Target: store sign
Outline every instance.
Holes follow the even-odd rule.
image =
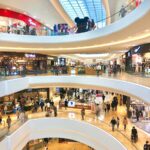
[[[138,47],[134,50],[135,53],[139,53],[137,52],[139,51],[141,47],[140,46]]]
[[[54,60],[54,58],[52,57],[47,57],[48,60]]]
[[[24,60],[18,60],[15,62],[20,63],[26,63],[28,61]]]
[[[35,58],[37,56],[34,54],[25,54],[25,57],[30,58]]]
[[[69,101],[68,103],[68,107],[75,107],[75,102],[73,101]]]

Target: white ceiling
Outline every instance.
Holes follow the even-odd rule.
[[[0,8],[4,8],[13,10],[21,12],[26,14],[32,17],[46,25],[50,27],[53,27],[54,24],[59,23],[64,23],[66,22],[58,13],[49,0],[0,0]]]

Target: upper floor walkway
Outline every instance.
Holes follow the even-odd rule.
[[[30,88],[49,87],[66,87],[94,89],[107,91],[114,92],[126,95],[140,99],[148,103],[150,102],[149,98],[150,96],[150,82],[149,78],[136,76],[127,74],[128,73],[121,73],[123,74],[119,74],[116,76],[109,76],[105,75],[105,74],[99,77],[94,76],[82,75],[81,76],[69,75],[53,76],[48,74],[38,75],[40,76],[35,76],[17,77],[19,76],[13,77],[5,77],[0,83],[0,95],[1,97],[7,95],[26,89]]]
[[[134,45],[139,45],[143,43],[148,43],[150,38],[150,24],[149,20],[150,12],[150,2],[149,0],[145,0],[140,6],[131,13],[126,16],[118,21],[112,24],[101,29],[96,29],[98,30],[91,31],[84,33],[71,35],[59,36],[49,36],[51,37],[45,36],[34,36],[16,35],[4,34],[0,34],[0,51],[6,51],[29,52],[40,53],[44,54],[73,53],[84,53],[91,52],[89,53],[100,52],[110,52],[123,49],[128,49],[128,48],[133,46]]]

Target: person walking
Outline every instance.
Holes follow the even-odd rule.
[[[108,114],[110,110],[110,103],[108,101],[106,105],[107,109]]]
[[[150,150],[150,146],[149,141],[146,141],[146,142],[143,147],[143,150]]]
[[[9,115],[6,121],[8,126],[8,131],[10,129],[12,120],[11,119]]]
[[[111,103],[111,107],[113,112],[114,110],[115,104],[113,99],[113,101]]]
[[[57,108],[54,104],[53,108],[54,112],[54,117],[57,117]]]
[[[82,106],[81,113],[82,120],[84,120],[85,112],[85,108],[83,107]]]
[[[139,121],[140,113],[138,109],[136,109],[136,113],[137,123]]]
[[[107,109],[107,104],[104,103],[104,109],[106,115]]]
[[[17,108],[16,112],[17,120],[19,120],[20,112]]]
[[[126,8],[122,5],[122,6],[119,12],[119,16],[123,17],[121,18],[125,17],[125,16],[127,12]]]
[[[117,111],[118,102],[118,98],[116,96],[113,98],[114,106],[114,110]]]
[[[43,113],[44,108],[43,110],[44,106],[44,101],[42,99],[40,102],[40,106]]]
[[[120,122],[120,118],[118,117],[117,116],[116,123],[117,125],[117,129],[119,129]]]
[[[96,111],[95,112],[97,120],[100,115],[101,110],[99,105],[96,105]]]
[[[114,117],[113,117],[110,122],[110,123],[112,127],[112,131],[114,131],[115,126],[117,122]]]
[[[19,118],[22,124],[23,123],[25,122],[25,117],[23,116],[25,116],[24,112],[21,112]]]
[[[135,143],[137,142],[138,138],[138,134],[137,130],[133,125],[133,127],[131,131],[131,141]]]
[[[4,108],[4,113],[6,116],[7,112],[7,105],[5,105]]]
[[[96,67],[96,73],[98,77],[99,77],[101,69],[101,65],[99,63]]]
[[[103,103],[105,100],[105,96],[103,92],[102,97]]]
[[[123,121],[124,131],[126,131],[126,126],[127,128],[128,121],[126,117],[124,117]]]
[[[0,112],[0,126],[2,123],[2,114]]]
[[[64,103],[65,105],[65,111],[67,109],[68,105],[68,100],[66,98]]]

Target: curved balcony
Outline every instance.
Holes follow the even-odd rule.
[[[25,145],[25,144],[31,140],[43,138],[54,138],[52,137],[59,138],[64,138],[74,140],[85,144],[97,150],[110,149],[111,149],[110,145],[116,149],[122,150],[126,150],[126,148],[118,141],[109,134],[101,129],[89,124],[89,123],[78,121],[66,119],[50,118],[42,118],[40,119],[36,119],[30,120],[28,121],[12,134],[8,137],[9,139],[9,143],[12,147],[5,149],[14,150],[18,150],[22,149]],[[106,141],[107,139],[107,143],[106,145]]]
[[[131,143],[130,138],[130,131],[133,125],[133,124],[129,122],[126,132],[122,131],[121,126],[119,130],[116,130],[115,128],[115,132],[112,131],[110,126],[109,123],[112,115],[114,115],[114,111],[109,113],[111,114],[105,115],[104,120],[102,119],[103,120],[96,119],[94,114],[90,111],[86,111],[85,122],[81,122],[80,110],[76,110],[68,109],[64,111],[62,109],[58,111],[58,116],[61,118],[42,118],[45,117],[45,112],[37,113],[30,113],[28,114],[28,118],[29,118],[27,122],[17,121],[13,124],[8,132],[7,127],[1,130],[0,135],[1,140],[0,145],[4,150],[11,149],[15,149],[16,150],[25,146],[28,141],[39,138],[48,137],[60,137],[72,139],[86,144],[94,148],[94,147],[99,146],[98,150],[105,147],[105,148],[112,149],[113,144],[117,144],[116,145],[113,149],[116,150],[116,146],[124,149],[124,148],[130,150],[141,150],[145,141],[143,141],[143,139],[147,140],[150,136],[138,128],[139,141],[135,144]],[[120,119],[121,118],[126,114],[124,106],[119,106],[117,113],[115,116],[120,116]],[[106,142],[107,137],[108,135],[108,142]],[[112,144],[111,145],[111,140],[114,143]],[[101,114],[102,118],[103,114]],[[106,144],[107,146],[104,145]]]
[[[138,8],[131,13],[126,16],[118,21],[104,28],[79,34],[70,35],[62,36],[34,36],[16,35],[0,34],[0,45],[1,43],[0,51],[7,51],[30,52],[46,54],[53,53],[82,53],[93,52],[91,53],[98,52],[109,52],[115,50],[126,49],[136,44],[140,44],[144,43],[149,42],[150,35],[149,32],[149,28],[150,24],[146,21],[149,20],[150,12],[150,2],[149,0],[145,0]]]
[[[124,76],[121,78],[119,78],[123,80],[119,80],[116,78],[97,77],[93,76],[50,76],[44,75],[46,76],[32,76],[21,78],[12,79],[3,81],[0,82],[0,95],[1,97],[7,95],[20,91],[24,89],[32,88],[45,87],[53,87],[51,86],[58,87],[72,87],[92,89],[109,91],[118,93],[134,97],[138,99],[140,99],[148,103],[150,102],[149,100],[150,94],[150,85],[149,78],[143,78],[131,76]],[[139,85],[142,84],[142,81],[144,85]]]

